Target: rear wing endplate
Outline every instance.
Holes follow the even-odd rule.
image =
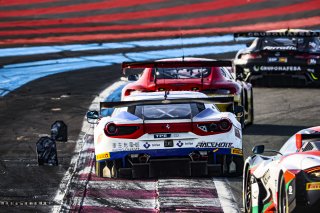
[[[165,68],[186,67],[232,67],[233,63],[232,60],[217,60],[215,61],[155,61],[135,62],[123,62],[122,65],[123,74],[125,74],[125,70],[127,69],[142,68]]]
[[[117,108],[133,106],[142,105],[149,105],[164,104],[168,104],[189,103],[196,103],[213,104],[224,103],[229,104],[233,104],[234,98],[232,97],[210,97],[206,98],[196,98],[176,99],[155,100],[148,100],[130,101],[110,102],[100,102],[100,110],[106,108]]]

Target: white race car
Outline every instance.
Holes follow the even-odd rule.
[[[264,145],[258,145],[253,148],[254,155],[246,159],[244,168],[243,191],[243,203],[245,208],[245,212],[258,213],[276,212],[283,213],[308,211],[308,213],[315,212],[320,212],[320,126],[316,126],[301,130],[290,138],[282,147],[279,151],[271,150],[264,150]],[[276,154],[272,156],[261,155],[265,152],[272,152]]]
[[[100,111],[106,108],[116,108],[111,116],[103,117],[96,111],[89,111],[87,115],[88,121],[97,123],[94,132],[94,139],[96,162],[96,175],[100,177],[120,177],[131,178],[173,176],[203,176],[226,175],[238,176],[242,174],[243,165],[242,146],[242,134],[241,125],[238,121],[235,114],[229,112],[220,112],[212,102],[233,102],[231,98],[207,97],[204,93],[194,92],[183,92],[161,92],[139,93],[128,96],[121,102],[100,102]],[[235,105],[235,113],[239,115],[243,114],[243,108]]]

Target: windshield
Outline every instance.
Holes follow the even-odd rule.
[[[194,103],[187,104],[183,103],[184,104],[169,104],[149,105],[137,106],[129,108],[128,111],[134,114],[138,117],[145,120],[150,120],[171,119],[190,119],[201,111],[205,109],[205,108],[204,104]]]
[[[209,76],[211,72],[211,68],[209,67],[203,67],[205,68],[197,67],[180,67],[178,68],[157,68],[156,71],[156,78],[159,79],[185,79],[196,78],[207,77]],[[152,70],[152,75],[154,76],[155,73],[155,69]]]
[[[299,38],[295,37],[289,38],[291,37],[287,38],[263,38],[261,42],[261,48],[264,50],[289,50],[308,51],[319,51],[319,40],[316,38]]]

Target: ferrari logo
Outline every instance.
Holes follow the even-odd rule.
[[[170,125],[168,124],[167,123],[166,127],[169,131],[170,128]]]

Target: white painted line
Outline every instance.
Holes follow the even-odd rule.
[[[176,206],[181,207],[181,206],[186,207],[221,207],[220,204],[219,198],[207,198],[187,197],[159,197],[160,207],[160,209],[164,207],[172,207]],[[230,212],[225,212],[228,213]]]
[[[106,189],[123,190],[156,190],[157,183],[156,182],[136,181],[124,180],[120,180],[100,181],[93,181],[91,180],[88,185],[88,189],[93,188],[98,188],[102,190]]]
[[[227,213],[237,213],[241,212],[239,208],[231,190],[227,183],[227,179],[225,178],[214,178],[213,181],[215,186],[217,190],[219,201],[220,199],[221,206],[224,212]]]
[[[69,190],[70,185],[78,167],[86,156],[93,153],[81,152],[88,146],[85,140],[86,138],[86,134],[93,134],[93,125],[88,123],[85,118],[84,118],[81,130],[74,152],[74,154],[71,160],[69,169],[66,172],[60,184],[54,200],[56,203],[61,204],[60,208],[51,209],[52,212],[60,212],[62,207],[66,204],[62,203]],[[106,97],[120,86],[126,82],[122,81],[118,81],[113,84],[109,87],[100,93],[100,95],[96,97],[88,109],[94,109],[99,110],[99,102],[103,101]],[[92,143],[89,144],[90,148]]]
[[[106,207],[123,208],[127,208],[131,209],[134,208],[155,209],[156,207],[156,200],[154,199],[133,199],[113,198],[106,198],[108,199],[103,198],[99,198],[85,197],[83,202],[83,206],[89,206]]]
[[[214,189],[216,188],[214,184],[212,184],[212,180],[210,179],[159,179],[158,182],[158,188],[199,188]]]

